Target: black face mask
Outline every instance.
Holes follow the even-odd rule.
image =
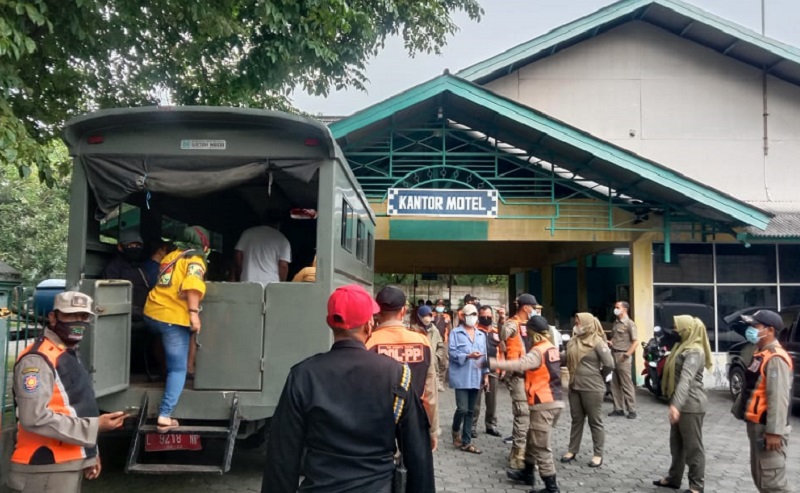
[[[141,247],[122,247],[122,253],[125,259],[131,262],[141,262],[144,258],[144,249]]]
[[[53,331],[66,343],[76,343],[81,341],[86,330],[90,326],[90,322],[81,321],[69,322],[65,322],[57,320]]]
[[[493,317],[479,317],[478,321],[480,325],[485,326],[487,327],[492,325],[493,321]]]

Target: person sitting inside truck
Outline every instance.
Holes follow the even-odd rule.
[[[315,255],[311,266],[302,269],[293,277],[292,282],[316,282],[316,276],[317,258]]]
[[[236,278],[241,282],[257,282],[263,285],[287,280],[289,265],[292,261],[290,244],[287,238],[279,231],[280,221],[276,213],[269,213],[265,216],[263,225],[250,228],[244,231],[234,249],[234,257],[236,268]]]
[[[134,229],[127,229],[120,232],[117,247],[117,252],[104,269],[101,275],[102,279],[126,280],[132,283],[131,319],[134,326],[143,322],[143,311],[148,294],[152,286],[149,282],[144,264],[146,257],[146,252],[142,238],[138,231]]]
[[[145,320],[152,331],[160,334],[166,358],[167,375],[165,389],[159,410],[157,429],[161,434],[179,426],[179,422],[171,417],[176,406],[186,380],[191,336],[200,332],[201,324],[199,315],[200,303],[206,292],[205,278],[206,266],[206,256],[210,248],[209,232],[201,226],[191,226],[184,229],[181,242],[176,242],[176,248],[162,259],[157,283],[148,296],[144,312]]]

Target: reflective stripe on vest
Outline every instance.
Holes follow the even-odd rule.
[[[18,363],[26,354],[37,354],[45,359],[54,375],[52,394],[47,406],[53,413],[77,417],[95,417],[99,415],[88,374],[78,362],[76,355],[68,353],[54,344],[48,338],[41,338],[24,350],[18,359]],[[18,433],[15,449],[11,459],[12,463],[30,465],[49,465],[90,458],[96,456],[96,447],[85,448],[81,446],[67,443],[26,431],[18,423]],[[68,378],[62,378],[62,372],[76,372]],[[76,370],[76,364],[80,370]]]
[[[522,322],[515,316],[508,321],[513,322],[517,325],[516,334],[505,341],[506,347],[505,355],[507,360],[514,360],[522,358],[526,353],[526,352],[521,333],[521,328]]]
[[[533,349],[540,353],[542,360],[542,364],[537,368],[533,370],[529,370],[525,372],[525,384],[528,404],[532,406],[538,404],[555,402],[563,400],[561,380],[560,359],[560,354],[557,347],[546,340],[535,345]]]
[[[781,346],[776,346],[754,354],[752,362],[747,371],[750,375],[746,379],[750,381],[756,380],[755,386],[749,396],[745,413],[745,420],[754,423],[766,424],[767,405],[766,378],[765,369],[770,360],[774,357],[778,357],[784,360],[792,371],[793,367],[792,359]]]

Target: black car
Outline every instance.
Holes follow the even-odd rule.
[[[785,329],[779,336],[780,343],[793,359],[794,372],[792,401],[796,404],[800,403],[800,305],[787,307],[779,312],[783,320]],[[743,388],[745,371],[751,360],[756,346],[746,341],[731,347],[728,352],[728,376],[731,395],[736,398]],[[741,315],[751,315],[759,308],[740,310],[738,324],[745,329],[747,325],[741,319]]]
[[[674,317],[681,315],[688,315],[699,318],[706,327],[710,344],[713,351],[715,342],[715,327],[714,308],[708,305],[696,303],[680,302],[660,302],[654,304],[654,326],[660,327],[663,332],[662,337],[665,344],[670,347],[676,342],[680,340],[680,338],[675,331],[674,324]]]

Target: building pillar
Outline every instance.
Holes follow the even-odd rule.
[[[652,246],[654,237],[654,233],[646,233],[633,240],[630,244],[630,271],[631,317],[636,323],[638,330],[638,343],[635,362],[639,370],[634,372],[638,383],[641,384],[643,380],[641,376],[642,354],[641,342],[645,342],[653,337],[654,312],[653,261]]]
[[[588,297],[587,274],[586,255],[582,255],[577,258],[577,304],[578,312],[588,312]]]

